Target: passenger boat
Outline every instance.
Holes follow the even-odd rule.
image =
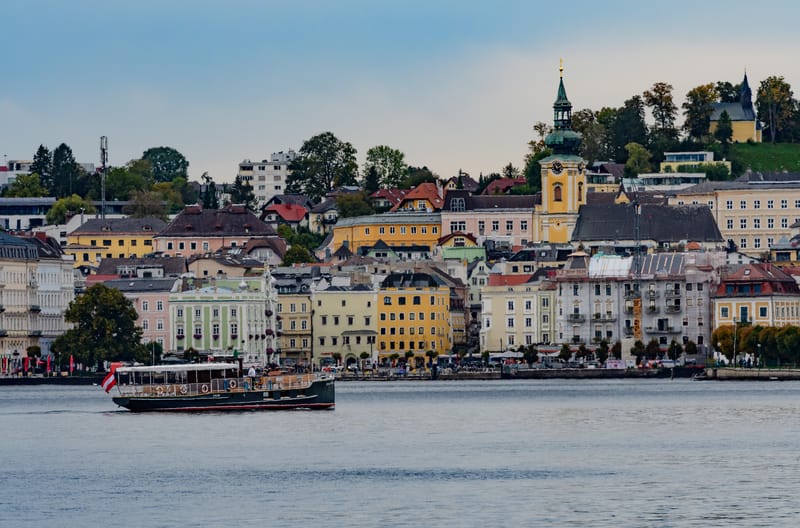
[[[254,376],[243,375],[242,364],[209,362],[210,363],[122,367],[115,368],[113,376],[118,394],[112,398],[116,404],[133,412],[161,411],[277,410],[282,409],[332,409],[335,405],[334,378],[330,373],[288,373],[277,371]]]

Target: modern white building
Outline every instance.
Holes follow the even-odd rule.
[[[248,159],[243,160],[239,165],[237,176],[252,187],[257,203],[257,209],[259,209],[274,196],[280,194],[285,194],[287,180],[289,173],[289,166],[297,156],[296,152],[291,150],[272,153],[270,159],[253,162]]]

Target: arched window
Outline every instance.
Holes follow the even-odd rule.
[[[578,202],[584,201],[583,200],[583,184],[582,182],[578,184]]]
[[[553,197],[554,201],[559,202],[563,201],[562,200],[562,190],[561,185],[555,185],[553,189]]]

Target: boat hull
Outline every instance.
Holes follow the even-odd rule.
[[[334,381],[330,379],[314,381],[309,387],[303,390],[244,390],[197,395],[133,396],[117,396],[112,399],[116,404],[134,412],[173,411],[193,412],[210,411],[278,410],[296,409],[322,410],[335,408],[335,398]]]

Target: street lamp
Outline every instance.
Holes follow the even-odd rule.
[[[735,369],[736,367],[736,358],[737,330],[737,318],[735,317],[733,318],[734,326],[733,347],[733,365]]]
[[[759,370],[760,368],[760,364],[759,362],[762,356],[761,353],[761,344],[760,341],[757,345],[757,351],[758,349],[756,360],[756,365]]]

